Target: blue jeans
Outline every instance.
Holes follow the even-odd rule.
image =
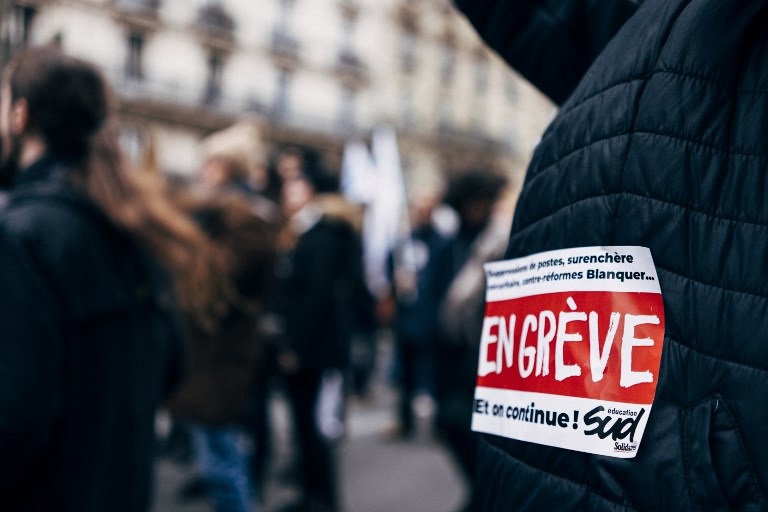
[[[216,512],[253,512],[253,493],[250,482],[248,460],[245,452],[241,446],[241,429],[233,427],[215,427],[191,424],[190,428],[195,449],[196,458],[203,476],[206,482],[208,494],[213,502]]]

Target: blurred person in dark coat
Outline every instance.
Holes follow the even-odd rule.
[[[440,278],[435,271],[435,256],[440,253],[448,242],[448,233],[442,233],[433,220],[433,213],[438,199],[434,194],[420,193],[410,200],[411,235],[397,242],[389,258],[392,286],[392,298],[396,305],[393,324],[396,344],[395,359],[395,372],[399,388],[398,409],[398,423],[394,431],[388,433],[391,437],[409,438],[415,433],[414,398],[420,393],[431,399],[435,392],[434,374],[435,368],[435,352],[440,332],[438,311],[441,299]]]
[[[181,341],[177,304],[195,313],[206,326],[213,318],[218,295],[215,271],[203,236],[186,217],[174,209],[158,191],[127,172],[110,123],[111,104],[107,85],[94,67],[51,48],[33,48],[17,56],[4,69],[0,83],[0,139],[2,143],[0,178],[10,189],[7,204],[0,214],[0,237],[4,263],[0,277],[0,378],[0,500],[3,511],[44,512],[143,512],[150,508],[155,409],[178,379]]]
[[[302,501],[300,510],[319,511],[332,511],[340,508],[335,457],[332,442],[343,434],[343,425],[338,415],[323,416],[321,399],[324,384],[331,375],[337,379],[345,373],[349,360],[350,343],[359,290],[363,287],[362,268],[362,251],[359,236],[355,229],[358,212],[335,193],[333,179],[318,165],[318,161],[310,159],[304,162],[300,175],[286,178],[283,184],[283,203],[287,224],[281,235],[277,274],[279,282],[279,310],[285,326],[286,349],[280,358],[297,430],[298,454],[301,471]],[[342,401],[336,405],[343,407],[343,389],[339,388],[335,400]]]
[[[459,221],[458,231],[435,256],[435,271],[440,281],[440,332],[436,360],[436,397],[437,403],[436,428],[459,465],[470,488],[465,511],[473,510],[476,461],[476,436],[470,429],[474,389],[477,372],[477,356],[484,312],[485,284],[484,263],[501,257],[506,246],[508,224],[495,221],[494,214],[499,199],[505,194],[507,179],[488,170],[469,170],[450,179],[444,199],[445,203],[456,211]]]
[[[201,143],[203,158],[200,173],[202,187],[219,196],[239,196],[248,202],[252,211],[270,225],[270,230],[277,227],[281,221],[281,213],[276,202],[270,197],[277,181],[276,177],[268,172],[267,152],[260,127],[253,121],[242,121],[206,136]],[[250,477],[257,494],[262,487],[272,452],[272,436],[269,418],[269,400],[272,380],[277,373],[276,350],[277,329],[275,316],[272,310],[272,299],[261,296],[263,307],[259,314],[259,334],[262,344],[262,356],[256,372],[256,381],[252,389],[250,404],[244,423],[252,444],[250,459]],[[271,286],[269,291],[265,290],[266,295],[274,294]]]
[[[271,187],[264,144],[261,131],[254,122],[242,121],[208,135],[201,143],[203,158],[200,171],[201,182],[206,187],[221,193],[241,194],[249,199],[255,212],[269,222],[277,222],[279,215],[278,207],[268,196]]]
[[[183,208],[210,238],[228,286],[226,308],[213,328],[201,325],[194,316],[187,316],[187,374],[179,389],[170,400],[169,409],[176,417],[190,422],[196,456],[204,481],[204,490],[211,498],[217,511],[225,512],[250,511],[255,498],[251,484],[249,456],[244,447],[247,422],[260,372],[264,371],[265,341],[260,328],[267,296],[270,292],[274,258],[274,227],[257,214],[244,196],[230,194],[198,193],[178,199]]]
[[[266,379],[269,375],[270,352],[262,324],[268,314],[266,306],[271,289],[277,207],[252,187],[250,177],[266,171],[263,145],[260,132],[254,124],[242,122],[211,134],[202,141],[203,155],[199,186],[190,186],[176,194],[178,203],[210,239],[229,287],[227,310],[212,330],[200,328],[195,317],[187,317],[189,375],[168,407],[177,420],[176,429],[187,428],[193,441],[194,454],[200,474],[192,477],[178,490],[179,497],[185,500],[206,496],[212,499],[216,510],[230,512],[250,510],[257,493],[261,475],[252,475],[251,458],[262,460],[268,437],[267,425]],[[253,451],[245,448],[246,434],[253,434]]]

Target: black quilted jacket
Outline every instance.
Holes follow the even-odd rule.
[[[603,245],[637,245],[650,247],[658,272],[665,306],[666,330],[657,392],[641,448],[634,459],[609,458],[484,435],[479,445],[478,510],[642,510],[655,511],[768,510],[768,175],[768,0],[648,0],[642,3],[620,0],[458,0],[458,5],[492,48],[563,107],[535,151],[516,212],[507,257],[517,257],[551,249]]]

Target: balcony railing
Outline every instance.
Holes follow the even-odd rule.
[[[116,91],[122,101],[137,104],[146,104],[148,109],[156,109],[165,112],[186,112],[186,118],[195,119],[201,117],[197,114],[204,111],[220,116],[227,116],[234,119],[250,114],[260,115],[269,120],[273,125],[284,129],[305,132],[322,133],[338,137],[347,137],[351,128],[359,125],[347,123],[343,126],[339,125],[335,119],[325,115],[296,111],[287,104],[278,110],[271,102],[264,102],[254,97],[234,97],[219,91],[214,98],[206,98],[206,88],[204,83],[197,87],[193,87],[177,82],[163,81],[148,79],[139,80],[127,77],[121,69],[114,76],[113,81]]]
[[[230,43],[234,41],[235,25],[235,21],[220,4],[205,4],[198,12],[195,23],[195,27],[207,38],[219,42]]]
[[[342,49],[338,55],[336,65],[336,70],[343,78],[347,78],[359,82],[365,82],[368,78],[368,71],[367,67],[358,56],[358,55],[351,50],[347,49]]]
[[[122,20],[135,23],[144,24],[156,24],[158,21],[161,0],[112,0],[112,4],[118,11]]]
[[[114,83],[116,91],[123,100],[138,101],[145,101],[176,106],[180,108],[205,108],[212,107],[224,114],[234,114],[252,112],[255,104],[253,100],[241,100],[224,95],[219,88],[213,88],[206,84],[202,84],[198,87],[194,87],[177,82],[154,80],[146,78],[140,79],[129,76],[121,70],[114,74]]]
[[[271,46],[271,50],[274,56],[283,60],[294,61],[298,61],[300,48],[301,45],[297,39],[284,29],[275,29],[272,34]]]
[[[447,144],[461,144],[486,149],[490,151],[499,149],[503,147],[503,143],[481,132],[480,129],[474,130],[468,130],[455,127],[452,123],[445,121],[440,121],[437,127],[437,135],[439,140]]]

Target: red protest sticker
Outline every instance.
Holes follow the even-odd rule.
[[[664,335],[664,310],[658,279],[648,248],[629,246],[579,248],[546,252],[519,259],[490,263],[485,266],[487,281],[485,317],[482,330],[472,425],[472,430],[540,444],[607,456],[630,458],[636,455],[650,414],[658,378]]]

